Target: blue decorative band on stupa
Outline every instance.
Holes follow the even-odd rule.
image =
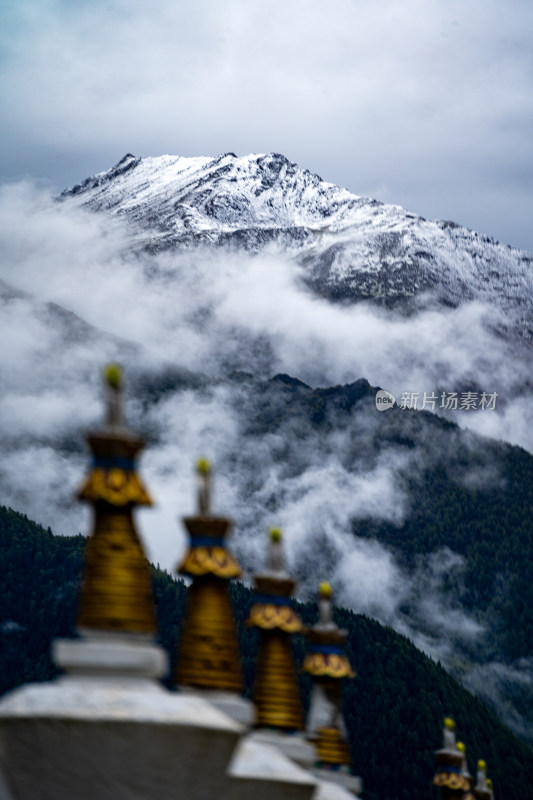
[[[281,606],[292,606],[291,598],[280,596],[274,595],[260,594],[256,594],[253,601],[257,604],[267,604]]]
[[[135,471],[135,462],[133,458],[114,456],[94,456],[92,464],[93,468],[112,469],[119,469],[127,471]]]
[[[190,536],[190,543],[191,547],[225,547],[225,542],[224,538],[219,537],[199,536]]]
[[[333,654],[341,656],[345,654],[343,648],[338,646],[332,645],[328,645],[308,644],[308,650],[310,653]]]

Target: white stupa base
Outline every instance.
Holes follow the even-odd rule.
[[[52,657],[56,664],[72,676],[101,677],[109,679],[119,675],[121,680],[128,678],[136,678],[155,679],[163,676],[168,670],[168,660],[166,652],[154,643],[152,637],[139,634],[124,634],[90,631],[84,631],[84,637],[77,639],[63,639],[54,641],[52,647]]]
[[[250,735],[254,742],[258,742],[278,748],[283,754],[298,764],[308,768],[314,764],[316,760],[316,752],[314,746],[300,733],[295,733],[291,734],[280,731],[267,728],[259,728],[254,731]]]
[[[221,779],[226,771],[243,728],[201,698],[168,692],[146,678],[127,678],[121,683],[118,676],[108,682],[100,676],[67,676],[51,683],[27,685],[6,696],[0,704],[0,768],[13,800],[117,800],[118,795],[123,800],[175,800],[178,793],[193,798],[211,798],[216,796]]]
[[[232,777],[231,800],[267,800],[271,798],[278,800],[313,800],[318,783],[310,773],[296,764],[276,747],[256,740],[253,733],[240,740],[228,773]]]
[[[243,727],[201,698],[165,690],[154,678],[167,671],[166,654],[147,637],[89,632],[84,639],[55,641],[54,658],[68,673],[53,682],[27,685],[5,696],[0,702],[0,766],[7,800],[97,800],[175,800],[177,794],[200,800],[209,800],[217,795],[221,781],[228,780],[225,776]]]
[[[343,798],[350,798],[350,800],[354,800],[354,796],[358,796],[362,791],[362,781],[360,777],[341,770],[329,770],[318,768],[312,768],[312,774],[320,780],[320,785],[328,783],[328,786],[335,787],[335,792],[332,788],[327,790],[331,793],[325,793],[325,788],[322,789],[322,794],[316,794],[312,800],[343,800]]]
[[[14,800],[13,796],[9,789],[0,767],[0,800]]]
[[[248,700],[235,693],[215,690],[201,689],[185,686],[178,686],[179,690],[192,695],[204,698],[216,708],[226,714],[231,718],[246,727],[250,727],[254,723],[255,713],[253,704]]]

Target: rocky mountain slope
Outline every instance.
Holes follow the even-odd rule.
[[[448,221],[428,221],[397,206],[383,204],[369,198],[357,196],[322,179],[277,154],[240,156],[228,153],[215,158],[167,156],[140,159],[128,154],[115,166],[62,193],[60,199],[125,217],[133,224],[135,247],[152,251],[189,248],[205,245],[256,252],[268,247],[279,247],[302,267],[303,280],[318,293],[333,300],[350,301],[369,300],[388,306],[415,307],[421,294],[427,308],[429,291],[435,304],[454,307],[473,298],[491,304],[503,317],[496,325],[529,342],[533,340],[533,256]]]

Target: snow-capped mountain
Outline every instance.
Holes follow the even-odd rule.
[[[133,226],[134,247],[151,251],[202,246],[222,246],[256,252],[271,244],[279,247],[302,266],[305,282],[321,295],[346,302],[367,299],[388,306],[413,308],[422,293],[431,292],[431,301],[426,293],[422,302],[454,307],[473,298],[488,303],[505,317],[509,330],[530,343],[533,339],[533,256],[449,221],[428,221],[397,206],[358,196],[323,180],[278,154],[238,156],[228,153],[215,158],[168,156],[138,159],[129,153],[115,166],[62,193],[60,199],[125,217]]]

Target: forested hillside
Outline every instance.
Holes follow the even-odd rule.
[[[454,715],[461,738],[466,742],[471,769],[480,756],[487,760],[498,799],[530,800],[533,752],[510,733],[481,702],[465,690],[440,667],[417,650],[408,639],[364,616],[340,609],[336,611],[337,622],[348,630],[348,653],[359,676],[346,686],[345,706],[355,771],[363,777],[365,800],[425,800],[432,795],[430,785],[433,768],[433,750],[439,747],[442,716]],[[84,537],[57,537],[20,514],[2,507],[0,511],[0,555],[2,562],[2,591],[0,595],[0,691],[4,692],[24,682],[50,679],[57,673],[48,655],[51,637],[75,635],[73,629]],[[174,660],[185,593],[185,585],[155,567],[153,571],[161,642]],[[232,591],[242,650],[247,694],[252,690],[256,644],[255,633],[243,625],[252,600],[251,591],[237,582]],[[316,621],[316,610],[313,604],[296,604],[306,624]],[[302,638],[295,638],[295,656],[300,663],[306,646]],[[310,688],[306,677],[302,677],[302,696],[307,699]]]

